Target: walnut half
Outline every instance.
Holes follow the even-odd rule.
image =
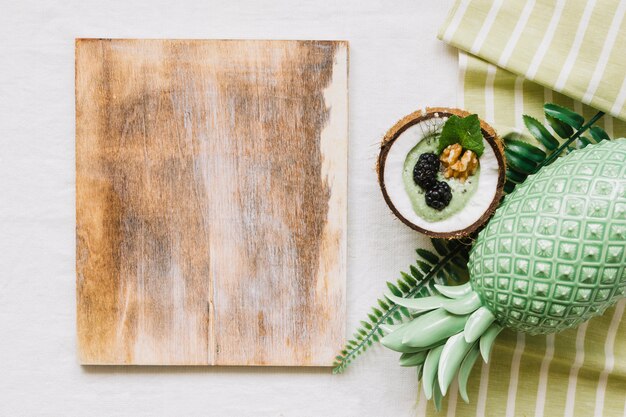
[[[475,172],[478,165],[478,159],[475,153],[469,149],[464,152],[460,144],[456,143],[448,146],[443,151],[440,158],[444,168],[444,178],[456,178],[463,182],[471,175]]]

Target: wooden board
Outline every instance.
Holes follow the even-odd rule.
[[[77,327],[81,364],[278,365],[329,366],[344,339],[346,248],[348,44],[339,41],[107,40],[83,39],[76,41],[76,109]]]

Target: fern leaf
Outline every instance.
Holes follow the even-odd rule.
[[[503,190],[505,194],[510,194],[515,189],[516,185],[515,183],[511,181],[507,181],[504,186]]]
[[[505,135],[504,139],[505,143],[505,148],[509,150],[510,153],[517,155],[522,158],[527,159],[534,162],[539,163],[543,162],[548,155],[542,150],[528,143],[514,138],[519,137],[519,134],[513,133]]]
[[[550,103],[543,105],[547,122],[557,134],[565,140],[560,144],[539,121],[529,116],[524,115],[524,122],[531,134],[551,152],[547,154],[539,148],[521,140],[520,134],[514,133],[505,135],[505,152],[508,168],[506,172],[507,180],[503,189],[507,194],[513,191],[517,185],[523,182],[527,176],[537,172],[540,168],[553,162],[566,149],[582,148],[592,143],[609,139],[608,135],[602,128],[593,125],[605,114],[599,111],[589,122],[585,123],[584,117],[567,108]],[[588,130],[594,140],[581,135]]]
[[[598,126],[593,126],[591,127],[590,127],[589,131],[593,139],[597,142],[599,142],[603,140],[610,140],[610,138],[606,131]]]
[[[416,284],[419,279],[421,279],[421,277],[417,279],[408,274],[404,273],[406,272],[401,272],[401,276],[403,281],[410,286],[412,286]]]
[[[546,115],[552,117],[565,123],[578,131],[583,125],[584,121],[584,117],[567,108],[557,105],[553,103],[546,103],[544,106],[544,111]]]
[[[417,248],[419,249],[416,249],[417,254],[424,259],[432,264],[438,263],[439,257],[430,251],[421,248]]]
[[[507,179],[517,184],[521,184],[527,177],[527,175],[514,170],[507,169],[506,171],[506,175]]]
[[[590,138],[583,136],[582,135],[579,139],[581,149],[593,143],[593,142]]]
[[[416,266],[412,265],[411,264],[410,269],[411,275],[417,280],[419,280],[423,279],[424,275],[418,270]]]
[[[442,278],[445,278],[444,267],[451,264],[452,259],[456,258],[458,263],[466,258],[467,247],[456,241],[447,242],[432,240],[437,254],[430,251],[422,250],[417,251],[418,258],[415,264],[409,267],[411,274],[402,273],[397,283],[387,282],[387,287],[392,294],[399,297],[421,297],[429,295],[435,283],[443,283]],[[333,374],[342,373],[351,362],[384,336],[381,326],[386,323],[392,325],[413,318],[409,310],[388,300],[378,298],[377,305],[371,309],[373,313],[368,313],[367,317],[369,321],[361,321],[361,325],[354,335],[354,339],[349,340],[334,364]]]
[[[402,296],[402,292],[397,286],[392,283],[388,281],[387,284],[386,282],[388,288],[391,292],[394,295],[400,297]]]
[[[467,260],[466,259],[459,256],[454,256],[451,260],[452,264],[458,266],[456,267],[465,268],[467,264]]]
[[[420,269],[425,273],[427,273],[431,271],[432,270],[432,266],[426,262],[418,260],[416,262]]]
[[[537,163],[523,156],[523,154],[514,152],[508,146],[505,150],[505,154],[508,166],[512,170],[518,172],[522,174],[534,171],[537,165]]]
[[[444,256],[447,254],[448,250],[447,242],[441,239],[434,238],[430,240],[432,244],[439,256]]]
[[[524,115],[523,118],[524,123],[530,133],[534,137],[548,149],[553,150],[559,146],[559,142],[539,121],[528,115]]]
[[[573,134],[574,130],[569,124],[565,123],[558,119],[546,113],[546,119],[554,131],[559,136],[564,139],[569,137]]]

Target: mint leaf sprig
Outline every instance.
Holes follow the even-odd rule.
[[[463,118],[454,115],[450,116],[443,126],[439,140],[438,153],[440,154],[447,147],[458,142],[464,149],[473,151],[479,158],[484,151],[483,137],[478,116],[473,114]]]

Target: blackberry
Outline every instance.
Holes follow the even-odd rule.
[[[431,165],[429,166],[439,167],[439,159],[437,155],[434,153],[430,152],[428,153],[424,153],[420,155],[418,159],[418,163],[425,165]]]
[[[435,185],[426,192],[425,197],[426,204],[431,207],[435,209],[440,211],[447,207],[452,199],[452,195],[450,186],[446,183],[441,181],[436,181]]]
[[[413,170],[413,176],[414,182],[424,190],[428,190],[434,186],[437,182],[436,177],[439,170],[440,162],[436,154],[432,153],[421,154]]]

